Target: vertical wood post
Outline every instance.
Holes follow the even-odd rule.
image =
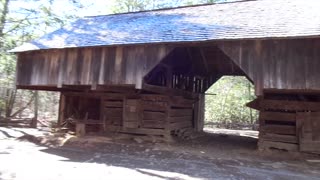
[[[204,122],[205,116],[204,118],[205,106],[205,94],[199,94],[198,96],[198,100],[195,104],[194,107],[194,130],[198,132],[204,131],[203,130],[204,126]]]
[[[66,98],[64,94],[62,92],[60,95],[59,109],[58,120],[58,127],[61,127],[63,122],[65,121],[65,112],[66,102]]]
[[[172,104],[170,99],[168,99],[167,104],[166,110],[165,113],[165,127],[164,140],[167,142],[174,142],[174,141],[171,135],[171,131],[170,122],[169,113],[171,109],[171,104]]]
[[[38,98],[39,100],[38,95],[38,91],[35,91],[34,98],[34,118],[32,120],[31,124],[31,128],[37,128],[38,114],[38,108],[39,102]]]

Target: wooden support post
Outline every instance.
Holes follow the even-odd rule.
[[[66,98],[64,94],[62,92],[60,95],[59,109],[58,120],[58,127],[61,127],[65,120],[65,112],[66,102]]]
[[[167,68],[166,79],[166,85],[168,88],[172,88],[173,86],[173,72],[171,67],[169,67]]]
[[[38,108],[39,102],[38,98],[39,100],[38,95],[38,91],[35,91],[34,98],[34,117],[31,122],[31,128],[37,128],[38,114]]]
[[[195,103],[194,108],[194,127],[195,131],[199,132],[203,131],[204,126],[204,122],[205,102],[205,94],[199,94],[198,97],[198,101]]]
[[[170,123],[169,114],[171,107],[171,103],[172,105],[171,101],[168,101],[167,104],[165,114],[165,123],[164,138],[166,142],[174,142],[174,141],[171,135],[171,130]]]

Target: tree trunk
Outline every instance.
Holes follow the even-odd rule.
[[[6,92],[5,110],[5,116],[6,118],[10,118],[11,116],[11,115],[13,108],[16,97],[16,91],[17,93],[16,89],[7,89]]]
[[[4,47],[3,46],[3,40],[4,32],[5,24],[7,17],[7,15],[9,11],[9,0],[4,0],[1,14],[0,21],[0,48]]]

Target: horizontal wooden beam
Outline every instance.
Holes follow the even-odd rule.
[[[152,135],[165,135],[166,133],[166,131],[162,129],[154,129],[138,128],[140,129],[136,128],[128,128],[120,127],[110,126],[106,128],[107,130],[119,132],[124,133],[135,134]]]
[[[283,125],[264,125],[260,126],[260,132],[265,133],[281,134],[288,135],[296,135],[296,128],[295,126]]]
[[[300,101],[280,100],[276,100],[260,99],[258,98],[246,104],[248,107],[259,110],[269,110],[267,109],[280,110],[299,111],[320,111],[320,102]]]
[[[277,112],[260,112],[260,119],[265,120],[281,121],[286,122],[295,122],[296,120],[296,113]]]
[[[270,141],[260,140],[258,144],[259,149],[268,149],[272,148],[281,149],[289,151],[298,151],[299,147],[297,144],[287,143],[280,142],[276,142]]]
[[[306,110],[315,111],[320,111],[320,103],[318,102],[313,102],[299,101],[295,101],[277,100],[264,100],[260,102],[260,107],[264,109],[279,109],[283,110],[300,111]]]
[[[198,96],[194,93],[178,89],[176,89],[160,86],[152,85],[144,83],[142,86],[142,89],[148,91],[154,92],[157,93],[164,94],[172,96],[182,96],[190,98],[195,98]]]
[[[298,143],[298,139],[297,136],[289,135],[283,135],[277,134],[265,133],[267,134],[262,134],[259,138],[263,140],[267,140],[277,142],[294,143]]]

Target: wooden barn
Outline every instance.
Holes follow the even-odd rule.
[[[257,99],[247,105],[260,111],[259,148],[273,148],[310,152],[320,152],[320,2],[309,0],[255,0],[196,6],[81,18],[73,23],[33,41],[11,50],[18,56],[16,87],[21,89],[61,91],[59,118],[60,125],[71,119],[75,120],[80,134],[86,131],[110,131],[154,136],[169,139],[173,135],[184,136],[191,129],[201,131],[203,127],[204,111],[204,92],[223,75],[246,76],[254,85]]]

